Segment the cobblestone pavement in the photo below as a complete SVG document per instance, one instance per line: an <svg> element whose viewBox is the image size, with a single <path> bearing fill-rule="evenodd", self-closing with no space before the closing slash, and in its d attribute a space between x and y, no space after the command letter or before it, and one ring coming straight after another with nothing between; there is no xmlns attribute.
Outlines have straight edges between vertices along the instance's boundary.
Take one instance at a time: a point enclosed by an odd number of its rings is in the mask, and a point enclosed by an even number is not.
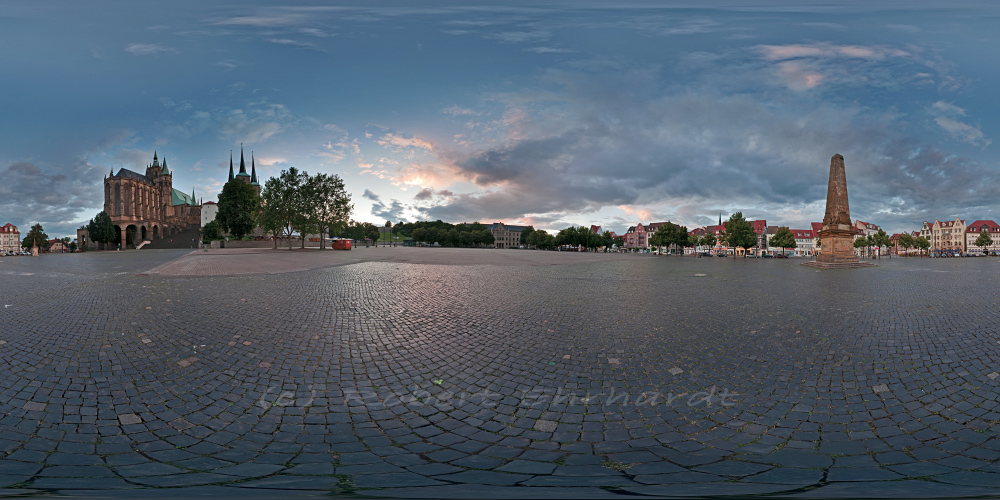
<svg viewBox="0 0 1000 500"><path fill-rule="evenodd" d="M801 261L628 256L570 265L485 265L514 252L466 250L484 265L438 265L372 261L298 272L218 277L171 277L143 274L189 251L126 252L1 259L0 269L0 495L52 492L80 495L214 497L318 496L333 493L388 497L506 497L595 498L633 496L777 495L783 497L952 497L1000 494L1000 410L1000 316L996 285L998 259L883 259L875 269L819 271L798 265Z"/></svg>

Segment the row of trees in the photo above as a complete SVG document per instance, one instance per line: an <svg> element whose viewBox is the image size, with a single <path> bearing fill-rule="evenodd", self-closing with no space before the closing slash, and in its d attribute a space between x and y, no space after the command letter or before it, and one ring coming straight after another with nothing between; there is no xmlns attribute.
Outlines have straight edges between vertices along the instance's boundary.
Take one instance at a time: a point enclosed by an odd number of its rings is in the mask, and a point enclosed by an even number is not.
<svg viewBox="0 0 1000 500"><path fill-rule="evenodd" d="M898 239L897 244L907 252L910 248L916 248L921 254L925 251L929 249L931 245L929 240L922 236L915 237L908 233L903 233ZM855 245L857 248L857 241Z"/></svg>
<svg viewBox="0 0 1000 500"><path fill-rule="evenodd" d="M350 195L345 190L343 181L338 176L323 173L312 175L292 167L266 181L259 195L254 187L239 178L231 180L225 184L219 198L217 219L218 227L206 228L206 239L212 233L225 232L238 239L251 234L257 226L273 236L275 249L279 238L286 237L291 250L291 234L296 233L300 234L301 246L305 247L305 235L333 233L346 226L353 208ZM325 239L321 238L321 248L325 248Z"/></svg>
<svg viewBox="0 0 1000 500"><path fill-rule="evenodd" d="M866 236L857 237L854 242L854 247L859 249L863 248L870 253L872 247L877 247L885 249L891 246L891 238L884 230L880 229L878 233ZM926 238L920 238L923 239L926 241Z"/></svg>

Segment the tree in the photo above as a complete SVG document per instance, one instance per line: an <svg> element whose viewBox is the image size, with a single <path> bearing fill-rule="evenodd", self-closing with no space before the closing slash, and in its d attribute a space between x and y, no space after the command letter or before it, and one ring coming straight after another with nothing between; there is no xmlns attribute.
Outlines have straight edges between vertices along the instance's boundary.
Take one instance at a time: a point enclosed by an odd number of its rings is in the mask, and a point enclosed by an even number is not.
<svg viewBox="0 0 1000 500"><path fill-rule="evenodd" d="M260 222L265 231L271 233L274 240L274 248L277 249L277 240L283 236L288 237L288 247L291 251L291 235L295 226L297 218L302 210L302 196L301 185L308 180L308 176L294 167L291 167L287 170L283 170L278 177L268 178L261 193L261 198L263 209L260 215ZM221 195L220 197L220 214L221 212Z"/></svg>
<svg viewBox="0 0 1000 500"><path fill-rule="evenodd" d="M717 241L715 235L709 232L702 236L699 240L699 245L704 246L710 247L714 247Z"/></svg>
<svg viewBox="0 0 1000 500"><path fill-rule="evenodd" d="M520 245L531 245L528 243L528 239L532 232L536 231L533 226L529 226L521 231L519 241Z"/></svg>
<svg viewBox="0 0 1000 500"><path fill-rule="evenodd" d="M30 230L22 240L22 247L26 249L30 249L36 245L41 250L48 248L48 235L45 233L41 224L34 224Z"/></svg>
<svg viewBox="0 0 1000 500"><path fill-rule="evenodd" d="M672 222L667 222L659 226L652 236L648 240L650 245L658 248L671 246L676 241L676 230Z"/></svg>
<svg viewBox="0 0 1000 500"><path fill-rule="evenodd" d="M879 229L878 233L871 235L870 240L873 244L883 250L887 249L891 243L891 238L883 229ZM882 252L880 250L879 255L880 258Z"/></svg>
<svg viewBox="0 0 1000 500"><path fill-rule="evenodd" d="M988 231L982 231L975 241L973 245L983 248L984 253L988 253L986 247L992 246L993 241Z"/></svg>
<svg viewBox="0 0 1000 500"><path fill-rule="evenodd" d="M346 226L353 210L353 204L351 204L351 196L346 192L344 183L338 175L329 175L321 172L315 176L309 177L307 183L309 187L308 192L312 198L310 205L312 212L312 216L316 223L320 235L331 233ZM320 248L325 248L325 239L321 238Z"/></svg>
<svg viewBox="0 0 1000 500"><path fill-rule="evenodd" d="M866 236L860 236L855 238L853 246L857 249L863 248L867 246L868 242L868 240Z"/></svg>
<svg viewBox="0 0 1000 500"><path fill-rule="evenodd" d="M774 236L770 238L769 245L777 248L781 248L785 251L790 248L794 249L797 245L793 234L787 226L779 227Z"/></svg>
<svg viewBox="0 0 1000 500"><path fill-rule="evenodd" d="M412 239L417 242L422 242L426 241L427 230L421 227L420 227L413 230L411 234Z"/></svg>
<svg viewBox="0 0 1000 500"><path fill-rule="evenodd" d="M372 240L375 244L375 248L377 248L377 242L379 238L381 233L379 232L378 228L373 226L369 228L366 235L368 239Z"/></svg>
<svg viewBox="0 0 1000 500"><path fill-rule="evenodd" d="M252 233L257 225L260 215L261 201L254 187L240 179L233 179L225 184L219 198L217 218L222 229L237 239L241 239L246 235Z"/></svg>
<svg viewBox="0 0 1000 500"><path fill-rule="evenodd" d="M725 224L725 240L730 247L747 249L753 247L757 242L757 236L754 232L751 224L743 217L742 212L735 212Z"/></svg>
<svg viewBox="0 0 1000 500"><path fill-rule="evenodd" d="M203 241L207 243L220 238L221 227L217 220L213 220L207 223L203 229Z"/></svg>
<svg viewBox="0 0 1000 500"><path fill-rule="evenodd" d="M897 245L904 249L904 256L908 256L908 249L915 247L915 241L912 235L908 233L904 233L900 235L897 241Z"/></svg>
<svg viewBox="0 0 1000 500"><path fill-rule="evenodd" d="M922 236L918 236L915 240L915 246L920 249L921 253L925 252L931 247L930 241L926 237Z"/></svg>
<svg viewBox="0 0 1000 500"><path fill-rule="evenodd" d="M75 252L77 249L77 242L74 240L68 244L69 251L71 252Z"/></svg>
<svg viewBox="0 0 1000 500"><path fill-rule="evenodd" d="M101 210L87 225L87 229L90 240L105 245L116 241L120 236L115 229L115 227L111 220L109 215L105 212Z"/></svg>

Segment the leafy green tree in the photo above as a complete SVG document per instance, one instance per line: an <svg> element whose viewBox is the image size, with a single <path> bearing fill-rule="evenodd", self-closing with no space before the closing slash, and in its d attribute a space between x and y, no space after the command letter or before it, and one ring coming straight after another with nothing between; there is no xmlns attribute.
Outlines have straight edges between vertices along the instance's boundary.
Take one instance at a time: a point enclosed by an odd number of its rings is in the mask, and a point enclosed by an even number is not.
<svg viewBox="0 0 1000 500"><path fill-rule="evenodd" d="M668 247L675 243L676 237L676 230L672 222L667 222L659 226L652 236L649 237L649 244L657 248Z"/></svg>
<svg viewBox="0 0 1000 500"><path fill-rule="evenodd" d="M22 247L26 249L30 249L36 245L40 251L48 248L48 235L45 233L41 224L34 224L24 238L22 240Z"/></svg>
<svg viewBox="0 0 1000 500"><path fill-rule="evenodd" d="M983 248L984 253L988 253L986 247L992 246L993 241L988 231L982 231L975 241L973 245Z"/></svg>
<svg viewBox="0 0 1000 500"><path fill-rule="evenodd" d="M221 227L217 220L212 220L211 222L207 223L203 229L203 241L207 243L220 238Z"/></svg>
<svg viewBox="0 0 1000 500"><path fill-rule="evenodd" d="M411 238L417 242L422 242L426 241L427 230L421 227L413 230L411 234Z"/></svg>
<svg viewBox="0 0 1000 500"><path fill-rule="evenodd" d="M866 248L870 246L870 241L868 237L864 236L859 236L854 241L854 248L859 249Z"/></svg>
<svg viewBox="0 0 1000 500"><path fill-rule="evenodd" d="M702 236L699 240L699 245L704 246L710 247L714 247L717 242L715 235L709 232Z"/></svg>
<svg viewBox="0 0 1000 500"><path fill-rule="evenodd" d="M87 225L87 230L91 241L97 242L102 245L106 245L115 241L121 236L117 233L109 215L105 212L101 210Z"/></svg>
<svg viewBox="0 0 1000 500"><path fill-rule="evenodd" d="M529 226L521 231L519 241L520 245L531 245L528 243L528 239L532 232L536 231L533 226Z"/></svg>
<svg viewBox="0 0 1000 500"><path fill-rule="evenodd" d="M921 253L927 252L931 246L930 242L926 237L922 236L918 236L915 240L915 246L919 249Z"/></svg>
<svg viewBox="0 0 1000 500"><path fill-rule="evenodd" d="M908 250L914 247L915 243L914 239L912 235L908 233L904 233L900 235L897 241L897 245L904 250L904 257L908 255Z"/></svg>
<svg viewBox="0 0 1000 500"><path fill-rule="evenodd" d="M77 249L77 242L74 240L68 244L69 251L71 252L75 252Z"/></svg>
<svg viewBox="0 0 1000 500"><path fill-rule="evenodd" d="M752 226L743 216L742 212L735 212L725 224L725 240L730 247L748 249L757 244L757 235L753 230Z"/></svg>
<svg viewBox="0 0 1000 500"><path fill-rule="evenodd" d="M353 210L350 194L346 192L343 180L337 175L330 175L322 173L309 177L306 181L307 187L306 193L311 199L308 208L320 234L332 233L346 226ZM325 239L321 237L320 248L325 248Z"/></svg>
<svg viewBox="0 0 1000 500"><path fill-rule="evenodd" d="M878 246L882 250L887 250L891 243L891 238L883 229L879 229L877 233L870 236L870 241L874 246ZM879 251L879 257L880 258L882 251Z"/></svg>
<svg viewBox="0 0 1000 500"><path fill-rule="evenodd" d="M252 233L257 225L260 216L261 200L255 188L241 179L233 179L224 185L222 192L219 196L218 211L216 218L223 230L238 239L242 239L246 235Z"/></svg>
<svg viewBox="0 0 1000 500"><path fill-rule="evenodd" d="M797 245L793 234L787 226L779 227L774 236L769 240L769 245L778 248L782 248L786 253L789 248L795 249Z"/></svg>
<svg viewBox="0 0 1000 500"><path fill-rule="evenodd" d="M291 236L298 217L303 212L302 191L302 185L308 180L308 176L294 167L290 167L288 170L284 170L276 177L268 178L261 192L261 196L263 208L260 215L261 227L273 236L275 250L277 247L277 241L282 237L288 237L288 249L291 250ZM220 213L221 211L221 195L220 197Z"/></svg>

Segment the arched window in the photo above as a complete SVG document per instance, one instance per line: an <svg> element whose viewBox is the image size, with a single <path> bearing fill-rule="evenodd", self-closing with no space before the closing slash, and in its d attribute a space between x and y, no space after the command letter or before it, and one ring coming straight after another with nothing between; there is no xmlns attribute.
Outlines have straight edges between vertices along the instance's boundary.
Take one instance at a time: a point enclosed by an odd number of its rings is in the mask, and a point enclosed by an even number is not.
<svg viewBox="0 0 1000 500"><path fill-rule="evenodd" d="M121 215L121 188L120 184L116 184L115 188L114 211L114 215L119 216Z"/></svg>

